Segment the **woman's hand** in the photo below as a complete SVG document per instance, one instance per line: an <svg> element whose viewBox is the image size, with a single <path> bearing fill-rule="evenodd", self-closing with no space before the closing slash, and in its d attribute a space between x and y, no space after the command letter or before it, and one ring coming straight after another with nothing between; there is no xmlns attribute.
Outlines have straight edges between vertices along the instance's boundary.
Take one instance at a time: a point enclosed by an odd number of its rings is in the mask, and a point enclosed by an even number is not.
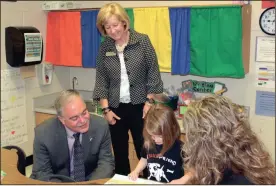
<svg viewBox="0 0 276 186"><path fill-rule="evenodd" d="M151 106L152 105L146 102L144 105L143 110L143 117L141 118L145 118L146 115Z"/></svg>
<svg viewBox="0 0 276 186"><path fill-rule="evenodd" d="M104 115L105 120L106 119L108 123L112 125L116 124L116 120L120 120L121 118L116 115L112 110L110 110L105 114Z"/></svg>
<svg viewBox="0 0 276 186"><path fill-rule="evenodd" d="M191 170L186 173L185 174L184 176L179 179L172 180L170 183L167 184L191 184L191 180L193 179L194 174L195 174L193 169L189 169Z"/></svg>
<svg viewBox="0 0 276 186"><path fill-rule="evenodd" d="M180 179L177 179L173 180L167 184L184 184L186 183L182 183L184 182Z"/></svg>
<svg viewBox="0 0 276 186"><path fill-rule="evenodd" d="M135 171L131 172L129 175L128 173L128 178L133 181L136 181L139 176L139 173Z"/></svg>

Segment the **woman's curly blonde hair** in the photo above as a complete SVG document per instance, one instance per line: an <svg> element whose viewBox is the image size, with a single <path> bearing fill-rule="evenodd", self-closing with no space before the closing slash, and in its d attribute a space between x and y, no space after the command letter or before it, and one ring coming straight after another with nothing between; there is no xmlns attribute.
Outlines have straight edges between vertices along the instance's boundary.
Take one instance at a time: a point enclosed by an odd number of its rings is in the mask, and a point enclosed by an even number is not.
<svg viewBox="0 0 276 186"><path fill-rule="evenodd" d="M186 134L186 141L183 147L183 151L185 152L184 163L186 170L193 170L194 174L193 184L218 184L222 179L224 170L229 169L233 171L236 174L244 175L248 180L255 184L275 184L275 167L268 152L264 149L263 145L259 140L256 135L251 129L247 119L241 113L239 107L228 99L222 96L210 95L194 102L188 108L184 115L184 127Z"/></svg>

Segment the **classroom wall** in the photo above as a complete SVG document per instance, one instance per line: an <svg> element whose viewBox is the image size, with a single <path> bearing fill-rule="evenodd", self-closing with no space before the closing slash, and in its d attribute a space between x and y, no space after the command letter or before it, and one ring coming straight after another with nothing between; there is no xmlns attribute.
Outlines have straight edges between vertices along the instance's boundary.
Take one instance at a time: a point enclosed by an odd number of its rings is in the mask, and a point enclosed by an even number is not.
<svg viewBox="0 0 276 186"><path fill-rule="evenodd" d="M255 115L255 108L256 90L263 90L256 88L255 83L255 40L256 36L266 36L260 29L258 23L260 14L263 10L261 8L261 1L251 1L252 6L251 33L250 60L250 71L244 79L218 78L207 78L192 76L186 76L172 75L168 73L161 73L165 88L171 85L179 88L182 81L190 79L213 82L214 81L219 81L226 84L228 91L224 95L230 98L235 102L243 105L250 106L250 120L252 128L258 135L275 161L275 117L267 117ZM232 4L232 1L162 1L115 1L126 7L136 7L171 6L200 5ZM70 79L75 76L79 79L79 84L77 88L81 90L87 90L91 91L94 89L95 75L95 69L70 68ZM80 8L98 8L111 1L78 1ZM275 89L267 89L265 90L275 92ZM89 83L87 83L87 79L89 79Z"/></svg>
<svg viewBox="0 0 276 186"><path fill-rule="evenodd" d="M12 69L6 61L5 48L5 27L12 26L34 26L41 31L45 43L46 29L46 14L41 8L41 2L37 1L25 1L9 2L1 1L1 69ZM34 131L35 121L33 109L33 98L39 96L61 91L63 89L69 88L69 68L63 67L55 67L55 70L53 78L53 84L46 86L39 86L38 82L36 77L33 77L25 79L26 114L28 131L28 142L18 145L25 150L27 156L32 154L33 150L33 145Z"/></svg>
<svg viewBox="0 0 276 186"><path fill-rule="evenodd" d="M179 87L181 82L185 80L190 79L209 81L220 81L226 84L228 91L224 94L236 102L250 107L250 115L251 125L253 129L258 135L263 142L275 161L275 117L271 117L255 116L255 100L256 90L258 90L255 85L255 40L256 36L264 36L258 25L259 16L262 11L260 1L251 1L252 7L252 17L250 57L250 73L243 79L215 78L205 78L193 76L173 76L167 73L162 73L162 77L165 87L172 85ZM36 97L57 92L72 87L71 80L75 75L78 79L79 84L76 89L92 91L94 89L95 73L95 69L86 69L74 67L60 67L56 66L52 84L48 86L39 86L36 77L25 79L26 87L26 106L28 130L29 141L18 146L22 147L25 150L27 155L31 155L33 151L32 147L33 143L34 134L33 130L35 125L35 121L32 102L34 97ZM1 1L1 69L7 69L11 68L6 62L5 56L4 29L8 26L35 26L41 31L45 43L46 25L46 13L42 10L41 5L43 1L27 1L7 2ZM212 4L231 4L233 1L159 1L117 1L125 7L139 7L162 6L176 6ZM111 2L112 1L77 1L78 5L82 8L99 8L106 3ZM267 90L271 92L276 90Z"/></svg>

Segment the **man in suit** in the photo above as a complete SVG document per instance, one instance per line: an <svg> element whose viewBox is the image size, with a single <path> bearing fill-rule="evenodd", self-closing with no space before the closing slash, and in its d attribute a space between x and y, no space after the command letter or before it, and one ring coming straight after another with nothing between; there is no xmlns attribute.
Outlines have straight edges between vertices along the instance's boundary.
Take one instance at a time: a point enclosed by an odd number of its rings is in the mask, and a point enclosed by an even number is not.
<svg viewBox="0 0 276 186"><path fill-rule="evenodd" d="M67 90L61 92L55 102L55 106L57 113L57 117L45 121L35 128L34 150L33 154L34 158L33 168L31 178L46 181L57 181L57 177L68 177L76 181L85 181L112 177L114 173L114 160L111 148L111 139L108 125L102 117L93 115L90 115L83 100L78 92L74 90Z"/></svg>

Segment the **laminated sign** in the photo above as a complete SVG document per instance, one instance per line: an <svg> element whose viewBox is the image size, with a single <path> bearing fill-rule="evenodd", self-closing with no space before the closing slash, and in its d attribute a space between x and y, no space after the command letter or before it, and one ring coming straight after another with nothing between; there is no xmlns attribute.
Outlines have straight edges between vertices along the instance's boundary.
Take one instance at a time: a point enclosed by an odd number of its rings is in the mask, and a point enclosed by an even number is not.
<svg viewBox="0 0 276 186"><path fill-rule="evenodd" d="M203 81L191 80L187 80L182 82L182 87L185 91L187 89L194 92L203 93L212 93L214 94L221 95L225 92L227 91L226 85L220 82L209 82Z"/></svg>

